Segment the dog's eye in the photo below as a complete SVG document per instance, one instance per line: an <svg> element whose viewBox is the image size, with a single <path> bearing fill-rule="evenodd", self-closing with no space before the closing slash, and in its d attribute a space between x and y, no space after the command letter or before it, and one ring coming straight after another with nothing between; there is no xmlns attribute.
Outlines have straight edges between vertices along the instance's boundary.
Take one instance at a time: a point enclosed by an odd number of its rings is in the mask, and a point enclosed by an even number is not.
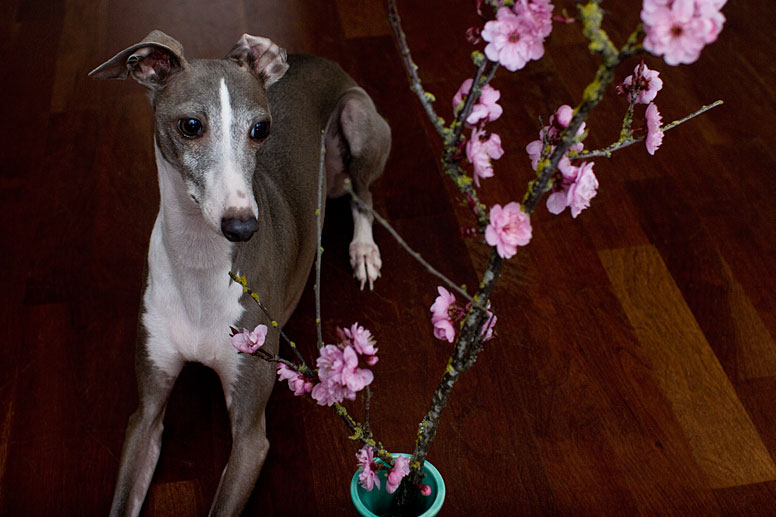
<svg viewBox="0 0 776 517"><path fill-rule="evenodd" d="M201 122L197 119L191 118L187 118L178 120L178 126L179 130L185 137L190 138L197 138L202 136L203 130L203 126Z"/></svg>
<svg viewBox="0 0 776 517"><path fill-rule="evenodd" d="M255 124L252 128L250 132L250 138L256 140L263 139L267 137L269 133L269 129L270 125L268 121L260 121Z"/></svg>

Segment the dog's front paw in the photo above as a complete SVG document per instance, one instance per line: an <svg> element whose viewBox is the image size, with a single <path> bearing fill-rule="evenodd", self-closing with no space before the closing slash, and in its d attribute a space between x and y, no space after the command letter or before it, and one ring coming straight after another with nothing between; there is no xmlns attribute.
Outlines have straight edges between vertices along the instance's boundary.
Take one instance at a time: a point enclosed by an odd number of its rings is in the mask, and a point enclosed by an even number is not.
<svg viewBox="0 0 776 517"><path fill-rule="evenodd" d="M370 290L372 290L374 282L380 275L380 271L382 264L379 249L374 242L361 242L353 241L350 245L350 262L354 272L354 276L360 283L361 290L363 290L368 280Z"/></svg>

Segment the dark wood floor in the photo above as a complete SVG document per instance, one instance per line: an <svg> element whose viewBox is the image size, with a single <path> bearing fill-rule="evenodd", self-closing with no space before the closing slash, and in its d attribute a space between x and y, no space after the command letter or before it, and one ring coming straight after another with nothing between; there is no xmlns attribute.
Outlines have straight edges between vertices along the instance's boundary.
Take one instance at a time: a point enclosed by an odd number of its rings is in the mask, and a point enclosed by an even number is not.
<svg viewBox="0 0 776 517"><path fill-rule="evenodd" d="M720 98L726 105L669 133L654 158L640 145L595 163L601 187L591 209L576 219L536 211L533 243L510 262L493 301L499 317L498 335L456 390L429 458L444 475L449 493L442 515L571 514L771 515L776 507L776 157L772 146L776 139L776 70L769 52L774 34L768 1L728 2L726 30L695 65L671 68L648 56L666 83L657 100L666 121ZM0 60L3 70L0 266L0 515L99 515L108 512L126 419L136 406L133 351L143 260L158 202L149 107L138 84L88 81L87 71L157 27L180 39L188 56L220 57L243 32L269 36L291 52L313 53L336 59L369 91L392 127L395 146L384 176L375 186L376 206L421 254L459 282L473 285L488 253L478 241L460 238L459 224L471 224L468 212L452 201L437 171L437 143L408 89L380 0L292 1L10 0L0 7ZM356 320L375 331L382 358L376 369L373 428L392 451L410 451L420 417L445 366L447 346L433 339L428 317L437 284L380 229L375 230L385 266L374 292L360 292L351 277L346 252L351 226L347 201L329 203L322 284L326 333ZM355 447L332 412L296 398L279 385L267 409L272 449L248 508L249 515L350 515L347 485L355 467ZM231 444L218 378L204 367L186 368L169 403L162 453L145 508L146 515L206 514ZM506 115L491 127L501 134L507 154L481 192L487 204L519 200L532 173L523 148L537 133L537 121L563 103L576 104L597 63L582 44L578 26L555 25L545 58L517 74L496 76ZM427 87L437 95L439 113L449 117L449 100L470 69L464 31L479 22L470 1L399 1L410 43ZM614 140L624 103L611 96L591 118L588 149ZM636 22L641 1L605 1L611 37L620 43ZM286 331L311 350L314 340L312 291L308 291Z"/></svg>

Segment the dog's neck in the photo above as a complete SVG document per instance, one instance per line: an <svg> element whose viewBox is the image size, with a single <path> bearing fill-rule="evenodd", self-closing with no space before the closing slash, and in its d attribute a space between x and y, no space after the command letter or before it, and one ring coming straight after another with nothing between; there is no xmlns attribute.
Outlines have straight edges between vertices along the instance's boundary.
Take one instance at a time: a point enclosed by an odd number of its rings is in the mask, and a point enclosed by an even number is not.
<svg viewBox="0 0 776 517"><path fill-rule="evenodd" d="M157 144L155 144L155 154L160 192L160 209L157 223L159 227L163 244L174 265L183 269L209 269L231 263L234 244L230 242L220 233L215 231L206 223L199 207L188 194L180 172L163 156Z"/></svg>

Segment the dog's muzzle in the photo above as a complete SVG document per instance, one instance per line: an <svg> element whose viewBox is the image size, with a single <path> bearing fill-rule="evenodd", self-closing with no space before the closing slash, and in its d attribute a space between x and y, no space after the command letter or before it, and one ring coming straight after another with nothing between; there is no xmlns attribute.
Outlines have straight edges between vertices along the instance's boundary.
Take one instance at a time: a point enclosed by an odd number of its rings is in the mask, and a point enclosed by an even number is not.
<svg viewBox="0 0 776 517"><path fill-rule="evenodd" d="M258 229L258 220L251 214L249 210L242 210L240 211L227 211L221 221L221 228L222 232L227 239L232 242L241 242L248 241Z"/></svg>

